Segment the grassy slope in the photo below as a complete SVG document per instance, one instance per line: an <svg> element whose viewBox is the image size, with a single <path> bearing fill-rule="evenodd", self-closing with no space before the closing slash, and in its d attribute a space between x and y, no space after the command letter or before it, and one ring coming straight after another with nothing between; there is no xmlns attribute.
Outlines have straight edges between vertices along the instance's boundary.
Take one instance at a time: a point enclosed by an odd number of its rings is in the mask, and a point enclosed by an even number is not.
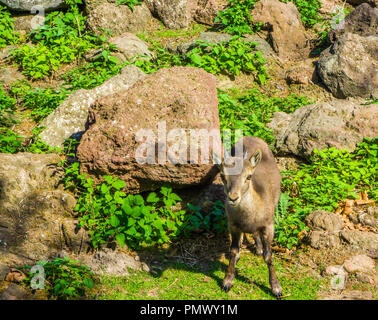
<svg viewBox="0 0 378 320"><path fill-rule="evenodd" d="M106 276L101 279L101 283L98 287L97 295L98 299L183 299L241 299L252 300L259 299L266 300L275 299L270 290L267 267L263 259L248 252L243 252L237 266L237 273L232 290L228 294L221 290L221 286L225 272L228 260L209 261L205 267L190 267L182 263L166 263L153 274L145 272L130 271L129 275L122 277L114 277ZM283 288L284 299L307 300L316 299L318 291L325 280L320 280L313 276L309 276L306 268L287 263L284 259L276 257L275 262L277 274Z"/></svg>

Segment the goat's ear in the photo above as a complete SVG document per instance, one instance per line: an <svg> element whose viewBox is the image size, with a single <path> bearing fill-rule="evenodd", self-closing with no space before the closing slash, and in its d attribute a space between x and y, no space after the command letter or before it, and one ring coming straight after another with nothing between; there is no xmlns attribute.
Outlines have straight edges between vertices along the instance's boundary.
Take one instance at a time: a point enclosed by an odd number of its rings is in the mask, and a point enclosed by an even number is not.
<svg viewBox="0 0 378 320"><path fill-rule="evenodd" d="M258 149L252 156L250 160L252 167L256 167L261 160L262 156L262 153L260 149Z"/></svg>
<svg viewBox="0 0 378 320"><path fill-rule="evenodd" d="M220 166L222 162L220 158L218 156L213 150L212 152L212 156L214 164L217 164L215 165Z"/></svg>

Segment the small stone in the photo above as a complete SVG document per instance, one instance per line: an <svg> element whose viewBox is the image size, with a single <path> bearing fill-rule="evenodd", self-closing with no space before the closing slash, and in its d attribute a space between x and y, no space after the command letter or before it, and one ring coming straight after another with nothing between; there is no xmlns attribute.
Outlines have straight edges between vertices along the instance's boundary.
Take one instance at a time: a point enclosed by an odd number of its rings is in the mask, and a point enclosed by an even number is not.
<svg viewBox="0 0 378 320"><path fill-rule="evenodd" d="M327 268L323 271L323 275L326 276L336 275L340 274L344 274L345 272L345 271L342 265L332 265L332 266L325 267Z"/></svg>

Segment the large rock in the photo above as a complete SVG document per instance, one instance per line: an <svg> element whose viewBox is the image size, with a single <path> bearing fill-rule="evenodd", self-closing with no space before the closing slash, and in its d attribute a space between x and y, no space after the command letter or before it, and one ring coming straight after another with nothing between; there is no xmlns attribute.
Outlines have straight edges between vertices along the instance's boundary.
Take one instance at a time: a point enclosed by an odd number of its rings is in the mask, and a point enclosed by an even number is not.
<svg viewBox="0 0 378 320"><path fill-rule="evenodd" d="M319 150L334 147L341 149L348 149L354 151L356 144L361 142L364 137L374 138L378 132L378 124L376 120L378 116L378 111L375 104L367 105L362 105L346 100L332 100L334 101L308 105L300 108L291 114L280 112L275 113L271 121L267 126L272 129L276 138L275 147L279 155L295 155L300 157L309 159L314 148Z"/></svg>
<svg viewBox="0 0 378 320"><path fill-rule="evenodd" d="M358 255L350 258L345 261L344 262L343 266L345 270L349 273L353 273L360 272L367 273L374 272L375 270L375 263L373 259L365 255Z"/></svg>
<svg viewBox="0 0 378 320"><path fill-rule="evenodd" d="M109 174L116 175L127 183L125 191L137 193L158 188L164 183L169 183L175 187L183 187L204 184L214 177L216 170L212 164L194 159L198 164L188 162L187 157L188 144L187 135L188 129L203 129L213 133L219 144L219 126L217 93L215 77L201 69L186 67L175 67L170 69L162 69L138 81L131 89L100 99L92 106L88 123L90 128L85 132L78 148L77 156L81 164L81 170L89 173L95 178L101 174ZM146 130L150 130L151 138L145 137ZM158 165L155 156L156 152L160 155ZM195 148L196 139L191 134L192 141ZM175 153L175 146L179 148L180 154ZM208 137L205 133L201 133L201 137ZM158 126L160 131L158 140L157 138ZM149 148L146 156L143 152ZM183 131L172 131L178 129ZM166 124L166 134L164 128Z"/></svg>
<svg viewBox="0 0 378 320"><path fill-rule="evenodd" d="M378 9L371 7L368 3L363 3L354 10L329 33L329 39L333 42L337 40L337 38L346 33L352 33L357 34L361 36L377 36L378 32Z"/></svg>
<svg viewBox="0 0 378 320"><path fill-rule="evenodd" d="M120 74L109 79L100 86L90 90L81 89L75 92L62 102L63 103L41 122L41 126L46 127L41 133L40 137L42 141L52 146L62 146L64 142L67 138L74 138L79 139L85 130L85 124L87 120L89 107L97 99L104 96L126 90L132 86L137 80L144 76L144 73L135 66L131 65L124 68Z"/></svg>
<svg viewBox="0 0 378 320"><path fill-rule="evenodd" d="M327 211L321 210L316 210L306 217L306 224L313 230L322 230L332 232L338 232L342 230L344 226L343 220L337 215L333 213Z"/></svg>
<svg viewBox="0 0 378 320"><path fill-rule="evenodd" d="M117 36L126 32L137 33L141 32L145 30L152 16L148 8L145 4L135 6L133 11L126 5L116 5L116 0L99 0L93 1L89 0L85 0L87 16L87 25L92 31L98 34L103 33L103 30L109 30L113 36Z"/></svg>
<svg viewBox="0 0 378 320"><path fill-rule="evenodd" d="M306 224L309 226L310 230L308 237L311 246L317 249L320 249L328 247L333 247L338 246L340 242L338 234L344 227L344 223L340 217L333 213L322 210L316 210L306 217Z"/></svg>
<svg viewBox="0 0 378 320"><path fill-rule="evenodd" d="M165 26L171 29L178 29L188 27L193 20L193 16L197 8L197 0L145 0L146 3L153 15L159 18L163 22Z"/></svg>
<svg viewBox="0 0 378 320"><path fill-rule="evenodd" d="M223 0L198 0L198 5L196 10L195 11L194 15L194 19L196 22L212 26L214 23L215 18L218 16L218 12L224 9L227 3L227 1Z"/></svg>
<svg viewBox="0 0 378 320"><path fill-rule="evenodd" d="M347 243L355 249L359 249L363 251L368 253L378 259L378 234L371 232L355 230L343 230L341 233L341 238Z"/></svg>
<svg viewBox="0 0 378 320"><path fill-rule="evenodd" d="M310 231L307 237L309 242L310 246L316 249L322 249L335 247L339 246L340 242L340 239L338 235L327 231L313 230L314 231Z"/></svg>
<svg viewBox="0 0 378 320"><path fill-rule="evenodd" d="M15 11L30 12L31 12L31 10L37 6L43 7L46 11L66 7L65 1L63 0L0 0L0 4L2 4Z"/></svg>
<svg viewBox="0 0 378 320"><path fill-rule="evenodd" d="M145 56L150 59L153 55L148 48L148 44L139 38L135 35L131 33L125 33L115 37L109 39L109 42L113 44L118 48L118 52L115 56L121 61L130 61L134 59L138 56Z"/></svg>
<svg viewBox="0 0 378 320"><path fill-rule="evenodd" d="M262 23L262 29L268 31L268 41L271 43L274 50L282 60L301 60L308 57L310 50L306 43L307 41L305 34L305 29L301 21L300 15L296 7L292 2L284 3L277 0L262 0L257 3L252 11L252 15L254 23Z"/></svg>
<svg viewBox="0 0 378 320"><path fill-rule="evenodd" d="M209 25L213 25L219 11L223 9L225 5L225 1L213 0L144 0L152 13L163 22L165 26L171 29L187 28L194 19L197 22Z"/></svg>
<svg viewBox="0 0 378 320"><path fill-rule="evenodd" d="M347 0L346 2L351 4L354 5L361 5L359 4L367 3L374 7L378 7L378 0Z"/></svg>
<svg viewBox="0 0 378 320"><path fill-rule="evenodd" d="M65 191L60 183L62 174L56 169L61 158L54 154L39 154L19 153L17 154L0 154L0 263L6 263L10 265L18 265L48 258L64 248L77 253L84 249L87 238L84 230L76 231L76 221L72 216L76 201L74 197Z"/></svg>
<svg viewBox="0 0 378 320"><path fill-rule="evenodd" d="M322 80L335 97L339 98L354 97L367 97L378 94L378 36L373 36L363 37L357 34L347 33L338 38L330 47L322 52L319 59L317 71Z"/></svg>

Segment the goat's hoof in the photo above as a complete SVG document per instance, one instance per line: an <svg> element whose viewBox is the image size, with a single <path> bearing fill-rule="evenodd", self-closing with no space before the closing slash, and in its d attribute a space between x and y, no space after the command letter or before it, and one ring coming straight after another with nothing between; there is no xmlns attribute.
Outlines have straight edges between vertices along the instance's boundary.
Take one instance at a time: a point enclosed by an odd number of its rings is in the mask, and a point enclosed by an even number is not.
<svg viewBox="0 0 378 320"><path fill-rule="evenodd" d="M233 285L230 281L224 281L223 284L223 289L225 292L229 292Z"/></svg>
<svg viewBox="0 0 378 320"><path fill-rule="evenodd" d="M274 296L278 299L281 299L282 295L282 289L275 289L277 290L273 290L273 292Z"/></svg>
<svg viewBox="0 0 378 320"><path fill-rule="evenodd" d="M257 256L263 256L263 250L257 250L256 252Z"/></svg>

